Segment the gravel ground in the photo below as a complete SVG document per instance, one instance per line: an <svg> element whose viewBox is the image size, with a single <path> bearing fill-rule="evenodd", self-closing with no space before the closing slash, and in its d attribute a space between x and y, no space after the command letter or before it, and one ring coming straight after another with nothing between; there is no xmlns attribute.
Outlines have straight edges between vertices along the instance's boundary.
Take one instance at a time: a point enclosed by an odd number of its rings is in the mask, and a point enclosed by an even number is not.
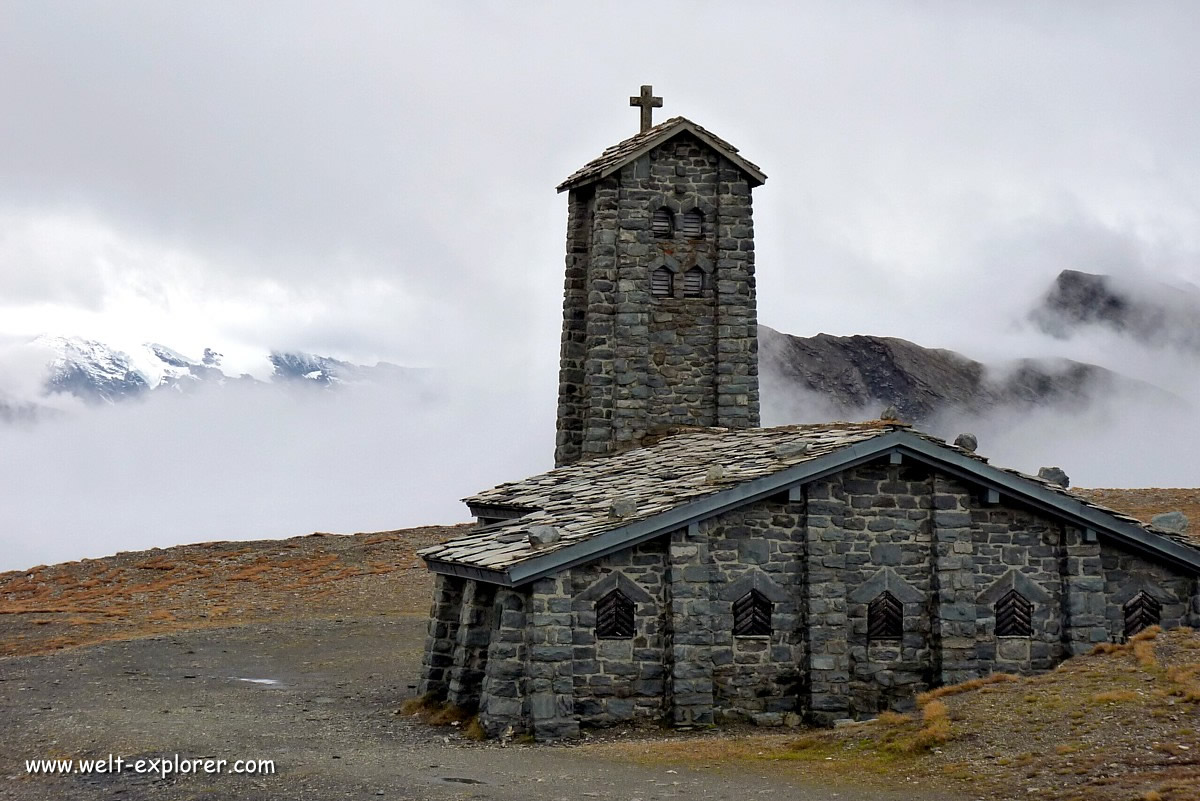
<svg viewBox="0 0 1200 801"><path fill-rule="evenodd" d="M507 799L529 801L588 798L650 801L654 799L901 799L915 796L798 784L794 778L761 775L752 767L716 772L641 766L599 757L591 746L543 746L476 744L459 738L454 729L431 728L396 712L417 678L424 623L419 616L291 622L193 631L0 660L0 730L6 747L0 761L0 799L377 799ZM103 758L111 754L129 759L161 757L275 760L276 775L136 775L132 773L50 776L27 774L26 758ZM622 739L618 731L600 739Z"/></svg>

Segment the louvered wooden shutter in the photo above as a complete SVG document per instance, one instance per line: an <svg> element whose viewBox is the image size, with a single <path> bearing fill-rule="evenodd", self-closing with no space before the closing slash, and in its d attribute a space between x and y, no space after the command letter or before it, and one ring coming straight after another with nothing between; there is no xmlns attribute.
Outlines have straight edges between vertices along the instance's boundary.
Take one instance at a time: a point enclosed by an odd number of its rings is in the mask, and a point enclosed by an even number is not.
<svg viewBox="0 0 1200 801"><path fill-rule="evenodd" d="M684 237L696 239L701 237L703 232L703 214L697 209L693 209L684 215L682 226Z"/></svg>
<svg viewBox="0 0 1200 801"><path fill-rule="evenodd" d="M1143 590L1124 605L1125 629L1125 636L1130 637L1151 626L1158 625L1161 619L1161 604L1154 598Z"/></svg>
<svg viewBox="0 0 1200 801"><path fill-rule="evenodd" d="M875 598L868 606L868 638L873 639L900 639L903 635L903 605L890 593L885 591Z"/></svg>
<svg viewBox="0 0 1200 801"><path fill-rule="evenodd" d="M704 273L700 268L694 267L686 272L684 276L684 295L687 297L697 297L702 294L704 279Z"/></svg>
<svg viewBox="0 0 1200 801"><path fill-rule="evenodd" d="M632 637L635 632L635 603L618 590L612 590L601 598L596 604L596 633L599 638L625 638Z"/></svg>
<svg viewBox="0 0 1200 801"><path fill-rule="evenodd" d="M653 271L651 278L651 293L655 296L669 296L673 295L673 275L670 270L661 267Z"/></svg>
<svg viewBox="0 0 1200 801"><path fill-rule="evenodd" d="M995 604L995 613L996 625L995 632L997 636L1030 636L1032 632L1032 603L1015 590L1011 590Z"/></svg>
<svg viewBox="0 0 1200 801"><path fill-rule="evenodd" d="M733 604L733 613L734 621L733 632L735 636L745 636L768 635L772 632L771 620L773 609L773 603L756 590L752 590Z"/></svg>
<svg viewBox="0 0 1200 801"><path fill-rule="evenodd" d="M655 211L652 222L652 230L655 236L660 237L670 237L673 233L673 216L670 210L664 207Z"/></svg>

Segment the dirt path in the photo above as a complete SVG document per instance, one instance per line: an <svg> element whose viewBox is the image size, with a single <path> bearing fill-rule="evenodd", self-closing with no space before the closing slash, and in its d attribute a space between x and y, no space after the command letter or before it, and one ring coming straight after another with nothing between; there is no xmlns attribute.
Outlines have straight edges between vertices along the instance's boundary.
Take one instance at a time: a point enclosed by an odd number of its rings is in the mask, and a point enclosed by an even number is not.
<svg viewBox="0 0 1200 801"><path fill-rule="evenodd" d="M5 746L0 757L0 799L378 799L501 799L509 801L700 799L930 799L928 792L905 796L797 784L777 776L639 766L598 757L589 746L552 747L469 743L448 730L430 728L395 713L416 679L424 620L414 616L378 620L266 624L188 632L31 656L0 659L0 731ZM57 776L28 775L25 759L107 757L110 753L127 759L179 755L187 758L274 759L276 775L197 775L161 777L128 773Z"/></svg>

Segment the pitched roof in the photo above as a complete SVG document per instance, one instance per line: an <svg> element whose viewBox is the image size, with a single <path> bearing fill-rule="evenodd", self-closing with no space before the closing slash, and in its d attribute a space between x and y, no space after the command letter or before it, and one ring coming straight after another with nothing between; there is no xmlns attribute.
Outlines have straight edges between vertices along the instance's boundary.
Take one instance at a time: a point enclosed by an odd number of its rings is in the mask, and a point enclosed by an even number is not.
<svg viewBox="0 0 1200 801"><path fill-rule="evenodd" d="M474 529L465 535L419 552L431 569L514 586L634 545L653 537L894 452L1062 518L1073 525L1118 539L1136 550L1200 571L1200 548L1183 537L1143 525L1135 519L1090 502L1039 478L992 466L984 458L897 423L876 421L750 429L689 429L646 447L562 467L521 481L506 483L464 500L472 509L513 518ZM541 545L530 542L530 528L553 526L559 539Z"/></svg>
<svg viewBox="0 0 1200 801"><path fill-rule="evenodd" d="M766 182L766 176L759 167L738 154L738 149L697 124L683 117L674 117L606 149L601 155L576 171L556 188L560 192L599 180L615 172L626 164L680 133L689 132L725 157L748 175L752 187Z"/></svg>

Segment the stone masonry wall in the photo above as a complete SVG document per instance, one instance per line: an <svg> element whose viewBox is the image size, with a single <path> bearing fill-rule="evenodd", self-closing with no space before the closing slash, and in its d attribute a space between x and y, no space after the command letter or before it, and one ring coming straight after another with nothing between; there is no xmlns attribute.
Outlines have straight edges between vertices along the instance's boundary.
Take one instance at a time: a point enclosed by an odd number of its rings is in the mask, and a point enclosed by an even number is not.
<svg viewBox="0 0 1200 801"><path fill-rule="evenodd" d="M567 249L564 288L563 328L560 347L560 376L556 444L556 466L577 461L582 453L583 431L588 399L585 378L585 363L588 356L587 333L589 298L588 274L592 247L594 203L594 187L588 186L570 190L568 197Z"/></svg>
<svg viewBox="0 0 1200 801"><path fill-rule="evenodd" d="M465 584L459 609L460 614L453 654L453 663L448 673L449 677L447 699L450 703L468 710L478 709L486 667L492 630L493 601L496 589L496 585L468 580Z"/></svg>
<svg viewBox="0 0 1200 801"><path fill-rule="evenodd" d="M535 738L541 742L577 736L579 727L574 706L574 664L572 644L573 633L571 580L568 571L549 577L532 582L529 592L526 635L526 690L529 702L530 722Z"/></svg>
<svg viewBox="0 0 1200 801"><path fill-rule="evenodd" d="M555 461L559 465L639 444L649 431L672 425L713 425L740 428L759 425L759 400L751 186L741 171L690 135L681 134L594 184L569 193L567 273L564 296L564 324L560 357L559 417ZM650 273L663 264L675 273L675 297L652 297ZM672 211L676 232L667 238L654 235L651 218L659 207ZM696 265L706 276L700 297L683 297L684 273ZM687 237L682 229L683 216L695 208L705 216L700 237Z"/></svg>
<svg viewBox="0 0 1200 801"><path fill-rule="evenodd" d="M1071 654L1064 637L1065 600L1064 591L1064 559L1068 556L1069 540L1063 523L1031 511L1002 504L986 505L976 493L970 494L971 550L960 555L964 562L969 558L974 579L974 664L965 668L973 676L991 672L1025 673L1048 670ZM996 637L995 605L997 597L1013 589L1017 590L1032 603L1032 635Z"/></svg>
<svg viewBox="0 0 1200 801"><path fill-rule="evenodd" d="M664 537L571 570L574 621L573 640L575 712L584 725L609 725L638 718L660 718L664 711L665 683L665 648L669 623L665 587L667 543ZM595 604L601 594L624 585L612 582L615 573L621 575L648 596L639 600L635 593L627 591L635 601L635 635L629 638L597 638Z"/></svg>
<svg viewBox="0 0 1200 801"><path fill-rule="evenodd" d="M842 486L848 508L842 525L847 537L832 544L832 552L822 557L822 567L840 570L847 593L850 713L859 715L907 705L913 695L931 685L933 607L932 598L934 579L930 569L932 549L931 507L932 477L924 467L878 464L862 466L843 475ZM899 640L868 638L869 603L886 590L903 605L903 635Z"/></svg>
<svg viewBox="0 0 1200 801"><path fill-rule="evenodd" d="M1124 638L1124 603L1139 591L1146 591L1161 603L1161 625L1166 628L1190 625L1195 621L1189 614L1196 591L1196 579L1173 571L1167 567L1113 547L1110 543L1101 542L1099 555L1103 573L1105 605L1104 610L1105 626L1111 640L1120 641Z"/></svg>
<svg viewBox="0 0 1200 801"><path fill-rule="evenodd" d="M465 580L438 573L434 580L434 593L423 656L422 673L418 688L419 695L429 695L439 700L444 700L448 693L450 669L453 665L453 658L461 612L462 596Z"/></svg>
<svg viewBox="0 0 1200 801"><path fill-rule="evenodd" d="M767 500L720 516L705 526L711 563L709 576L713 584L713 637L712 650L715 720L749 719L761 725L775 725L795 719L803 689L804 640L801 611L803 602L805 528L803 504ZM774 595L770 635L734 636L733 604L754 588L766 595Z"/></svg>
<svg viewBox="0 0 1200 801"><path fill-rule="evenodd" d="M526 638L530 597L527 591L500 587L496 592L492 616L493 626L489 644L478 719L488 735L493 737L523 733L530 729L530 712L526 686L527 658Z"/></svg>

